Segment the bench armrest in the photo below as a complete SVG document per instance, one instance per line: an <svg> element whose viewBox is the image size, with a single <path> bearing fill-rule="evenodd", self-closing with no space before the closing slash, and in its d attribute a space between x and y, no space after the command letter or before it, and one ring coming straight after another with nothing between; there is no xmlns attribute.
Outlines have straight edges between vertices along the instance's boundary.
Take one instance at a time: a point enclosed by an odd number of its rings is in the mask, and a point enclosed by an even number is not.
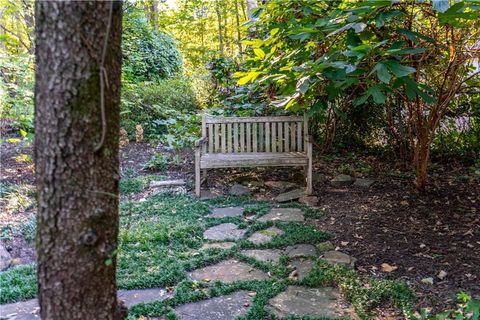
<svg viewBox="0 0 480 320"><path fill-rule="evenodd" d="M194 146L197 148L201 147L203 144L207 142L207 137L203 137L195 141Z"/></svg>

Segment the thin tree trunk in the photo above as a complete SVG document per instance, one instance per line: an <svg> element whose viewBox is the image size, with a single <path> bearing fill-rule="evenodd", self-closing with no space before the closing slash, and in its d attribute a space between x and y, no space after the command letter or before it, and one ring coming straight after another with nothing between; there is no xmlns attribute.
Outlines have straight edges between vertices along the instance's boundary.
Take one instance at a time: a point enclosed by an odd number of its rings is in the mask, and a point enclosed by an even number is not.
<svg viewBox="0 0 480 320"><path fill-rule="evenodd" d="M235 0L235 15L236 21L237 39L237 43L239 51L239 54L240 60L242 59L243 51L241 39L240 23L239 14L238 0Z"/></svg>
<svg viewBox="0 0 480 320"><path fill-rule="evenodd" d="M224 56L224 47L223 43L222 26L222 19L219 5L219 1L217 0L215 4L215 8L217 16L218 25L219 43L219 49L222 56Z"/></svg>
<svg viewBox="0 0 480 320"><path fill-rule="evenodd" d="M122 3L118 1L110 2L84 1L68 2L36 1L36 36L35 109L35 153L38 208L37 213L37 270L40 311L42 319L121 319L124 315L123 308L117 304L115 276L118 227L118 168L119 112L120 92ZM102 82L104 103L102 116L101 90Z"/></svg>

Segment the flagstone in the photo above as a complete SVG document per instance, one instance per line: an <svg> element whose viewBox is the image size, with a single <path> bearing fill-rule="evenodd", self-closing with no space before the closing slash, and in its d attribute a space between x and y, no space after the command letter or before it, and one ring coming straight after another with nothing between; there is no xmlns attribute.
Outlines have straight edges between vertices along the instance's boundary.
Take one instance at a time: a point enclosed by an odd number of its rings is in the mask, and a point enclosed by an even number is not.
<svg viewBox="0 0 480 320"><path fill-rule="evenodd" d="M334 318L347 316L347 314L342 307L340 301L340 295L337 289L328 287L322 288L310 288L298 286L289 286L286 290L275 297L269 300L269 307L274 314L281 319L292 316L303 317L317 317Z"/></svg>
<svg viewBox="0 0 480 320"><path fill-rule="evenodd" d="M244 235L247 229L239 229L238 226L232 223L225 223L218 225L214 226L208 229L204 233L204 238L208 240L216 241L231 240L237 240L241 239Z"/></svg>
<svg viewBox="0 0 480 320"><path fill-rule="evenodd" d="M253 249L251 250L242 250L241 253L249 257L251 257L263 262L269 262L278 263L283 252L283 251L276 249L269 249L259 250Z"/></svg>
<svg viewBox="0 0 480 320"><path fill-rule="evenodd" d="M248 311L252 303L252 295L247 291L239 291L228 295L220 296L205 300L186 304L180 306L175 309L175 314L179 320L230 320L245 315Z"/></svg>
<svg viewBox="0 0 480 320"><path fill-rule="evenodd" d="M259 218L258 221L273 221L296 222L303 222L304 220L304 216L302 210L301 210L297 208L272 208L269 213Z"/></svg>
<svg viewBox="0 0 480 320"><path fill-rule="evenodd" d="M241 207L224 207L220 208L214 208L212 213L206 216L209 217L216 218L235 217L242 216L243 214L244 209Z"/></svg>
<svg viewBox="0 0 480 320"><path fill-rule="evenodd" d="M269 277L266 273L247 264L233 259L222 261L216 264L204 267L193 271L189 273L189 277L193 280L207 282L211 282L220 281L224 283L232 283L236 281L259 280L269 279Z"/></svg>

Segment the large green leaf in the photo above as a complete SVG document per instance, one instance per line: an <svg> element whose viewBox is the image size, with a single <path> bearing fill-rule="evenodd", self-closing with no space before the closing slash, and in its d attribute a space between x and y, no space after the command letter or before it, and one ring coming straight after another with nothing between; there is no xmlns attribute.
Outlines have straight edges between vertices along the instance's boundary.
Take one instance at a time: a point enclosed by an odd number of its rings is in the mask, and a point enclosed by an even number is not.
<svg viewBox="0 0 480 320"><path fill-rule="evenodd" d="M403 77L415 72L416 70L415 68L403 65L401 65L398 61L394 60L389 60L384 62L387 66L390 71L397 77Z"/></svg>
<svg viewBox="0 0 480 320"><path fill-rule="evenodd" d="M376 72L377 70L377 76L379 80L387 84L390 82L391 77L388 71L388 70L387 66L383 63L378 63L375 67Z"/></svg>

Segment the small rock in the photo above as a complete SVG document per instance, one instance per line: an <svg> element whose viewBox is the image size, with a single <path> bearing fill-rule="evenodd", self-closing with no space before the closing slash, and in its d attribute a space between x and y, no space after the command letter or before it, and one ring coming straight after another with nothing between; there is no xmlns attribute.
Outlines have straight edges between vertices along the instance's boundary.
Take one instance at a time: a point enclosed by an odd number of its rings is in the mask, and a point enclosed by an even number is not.
<svg viewBox="0 0 480 320"><path fill-rule="evenodd" d="M250 189L240 184L235 184L230 188L229 193L230 195L237 196L241 196L250 195L251 193Z"/></svg>
<svg viewBox="0 0 480 320"><path fill-rule="evenodd" d="M316 207L318 203L318 197L314 196L309 196L305 195L298 200L299 202L304 204L308 206L309 207Z"/></svg>
<svg viewBox="0 0 480 320"><path fill-rule="evenodd" d="M433 285L434 283L433 277L428 277L421 280L421 282L425 284Z"/></svg>
<svg viewBox="0 0 480 320"><path fill-rule="evenodd" d="M6 270L10 265L11 263L11 256L10 254L3 245L3 244L0 243L0 271Z"/></svg>
<svg viewBox="0 0 480 320"><path fill-rule="evenodd" d="M294 190L284 193L278 195L275 199L275 201L280 202L285 202L295 200L305 195L305 190L303 189L294 189Z"/></svg>
<svg viewBox="0 0 480 320"><path fill-rule="evenodd" d="M326 241L317 244L316 247L319 252L324 252L334 250L334 246L330 241Z"/></svg>
<svg viewBox="0 0 480 320"><path fill-rule="evenodd" d="M374 180L370 179L366 179L358 178L353 185L358 187L365 188L369 188L372 184L373 186Z"/></svg>
<svg viewBox="0 0 480 320"><path fill-rule="evenodd" d="M343 265L350 268L354 268L355 264L355 263L357 259L346 254L338 251L329 251L324 254L323 260L324 258L328 263L333 264L338 264Z"/></svg>
<svg viewBox="0 0 480 320"><path fill-rule="evenodd" d="M296 244L298 245L288 246L285 250L286 254L291 258L306 257L316 257L318 254L316 249L313 245L307 244Z"/></svg>
<svg viewBox="0 0 480 320"><path fill-rule="evenodd" d="M333 179L330 181L333 186L348 186L352 184L355 180L354 178L348 175L343 174L339 174L341 175L338 175Z"/></svg>

